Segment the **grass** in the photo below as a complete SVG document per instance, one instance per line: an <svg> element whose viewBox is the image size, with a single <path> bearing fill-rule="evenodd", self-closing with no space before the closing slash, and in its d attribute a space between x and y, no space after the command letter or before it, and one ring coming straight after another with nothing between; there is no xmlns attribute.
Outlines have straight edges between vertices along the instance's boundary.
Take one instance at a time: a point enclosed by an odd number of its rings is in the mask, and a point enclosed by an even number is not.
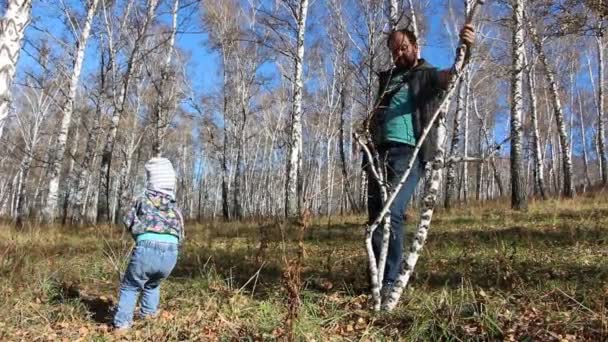
<svg viewBox="0 0 608 342"><path fill-rule="evenodd" d="M367 292L366 265L361 217L332 218L331 224L322 219L316 220L304 237L305 251L301 313L293 329L300 340L320 340L493 341L606 340L608 336L607 304L608 292L608 195L596 194L573 199L531 203L528 213L513 212L502 203L472 204L449 213L437 212L428 240L412 281L395 312L377 314L370 311ZM119 278L133 242L120 229L103 226L77 228L31 227L19 232L7 226L0 227L0 340L65 340L108 341L121 339L140 340L263 340L284 339L286 335L284 320L287 314L286 291L282 288L283 254L294 255L297 247L291 236L291 227L270 222L196 224L187 227L187 240L173 275L163 284L160 317L155 321L137 321L133 330L121 337L114 336L108 329L116 299ZM260 252L260 236L266 236L267 247Z"/></svg>

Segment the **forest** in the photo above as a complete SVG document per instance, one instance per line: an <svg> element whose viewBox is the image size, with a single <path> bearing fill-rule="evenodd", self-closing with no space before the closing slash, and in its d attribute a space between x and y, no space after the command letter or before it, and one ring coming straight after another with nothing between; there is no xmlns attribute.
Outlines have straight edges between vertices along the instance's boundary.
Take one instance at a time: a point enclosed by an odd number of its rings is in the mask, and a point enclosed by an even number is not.
<svg viewBox="0 0 608 342"><path fill-rule="evenodd" d="M0 335L1 340L215 340L596 341L608 339L608 270L604 262L608 251L608 154L606 143L608 1L593 0L1 0L0 5ZM369 182L381 184L383 205L390 206L391 189L385 185L386 170L365 171L374 152L369 125L379 107L381 75L394 66L390 35L400 28L415 34L420 58L452 75L426 136L418 140L416 154L427 139L436 149L404 215L406 224L403 277L387 304L379 296L387 250L376 260L372 252L372 230L384 228L387 249L390 219L368 222ZM147 186L146 162L160 155L171 162L177 179L174 198L183 216L185 236L174 271L164 284L157 321L136 321L126 336L111 335L112 317L134 243L122 219ZM474 27L474 44L464 45L461 30L466 23Z"/></svg>

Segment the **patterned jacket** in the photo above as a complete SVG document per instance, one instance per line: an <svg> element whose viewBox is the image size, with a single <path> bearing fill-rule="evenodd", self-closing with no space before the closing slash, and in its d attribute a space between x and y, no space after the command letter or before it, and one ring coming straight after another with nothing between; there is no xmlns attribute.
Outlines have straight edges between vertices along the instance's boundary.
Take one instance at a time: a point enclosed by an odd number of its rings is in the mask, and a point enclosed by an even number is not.
<svg viewBox="0 0 608 342"><path fill-rule="evenodd" d="M182 244L184 237L184 226L183 217L172 196L167 195L163 193L151 190L146 190L144 195L137 199L123 220L127 230L129 230L133 237L148 232L166 234L170 234L177 237Z"/></svg>

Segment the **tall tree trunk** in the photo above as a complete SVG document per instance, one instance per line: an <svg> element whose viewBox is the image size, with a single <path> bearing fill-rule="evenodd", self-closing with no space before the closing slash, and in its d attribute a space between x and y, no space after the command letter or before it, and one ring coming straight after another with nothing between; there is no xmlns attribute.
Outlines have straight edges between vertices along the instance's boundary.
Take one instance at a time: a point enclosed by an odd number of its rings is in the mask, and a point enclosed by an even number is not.
<svg viewBox="0 0 608 342"><path fill-rule="evenodd" d="M26 183L30 169L31 164L32 160L32 152L27 149L25 155L20 166L19 176L19 180L18 185L16 190L17 196L16 214L15 223L18 228L22 227L24 222L26 205L25 207L26 191Z"/></svg>
<svg viewBox="0 0 608 342"><path fill-rule="evenodd" d="M347 163L344 143L346 138L345 133L345 118L344 118L346 110L346 83L343 79L341 86L340 95L340 121L339 132L340 136L339 145L339 151L340 155L342 176L344 183L345 192L348 202L350 205L351 210L358 210L357 204L352 193L353 190L351 180L348 171L348 164Z"/></svg>
<svg viewBox="0 0 608 342"><path fill-rule="evenodd" d="M82 223L85 213L87 194L87 189L90 183L90 176L97 145L97 142L101 128L100 124L101 116L102 97L100 96L96 102L95 113L85 148L83 160L75 180L76 192L74 195L74 208L73 212L72 223L78 224ZM104 58L102 54L101 58L100 85L100 94L103 94L103 90L105 87Z"/></svg>
<svg viewBox="0 0 608 342"><path fill-rule="evenodd" d="M162 152L164 141L165 132L169 124L170 114L166 111L174 109L172 108L166 108L168 103L174 95L174 89L170 90L166 89L167 83L174 81L169 79L171 74L170 70L177 30L177 24L179 4L179 0L174 0L173 6L171 11L172 17L172 21L171 30L168 43L167 54L164 64L161 68L160 73L161 78L157 88L156 100L154 112L155 116L155 133L153 147L153 152L155 156L160 157Z"/></svg>
<svg viewBox="0 0 608 342"><path fill-rule="evenodd" d="M482 185L484 181L483 172L484 174L484 162L478 162L476 168L476 186L475 190L476 194L476 200L479 201L483 200L482 193ZM484 158L483 147L482 139L481 138L483 133L483 129L481 127L478 132L479 135L478 146L479 155L483 161ZM485 122L481 124L485 126Z"/></svg>
<svg viewBox="0 0 608 342"><path fill-rule="evenodd" d="M289 153L286 170L285 215L288 217L294 217L298 215L301 203L302 189L302 124L301 120L302 114L303 80L303 67L305 47L305 32L309 0L300 0L297 15L297 30L296 53L294 57L293 99L293 104L290 133Z"/></svg>
<svg viewBox="0 0 608 342"><path fill-rule="evenodd" d="M240 221L243 217L243 210L242 206L241 201L243 195L242 182L244 169L243 160L244 138L246 123L246 113L245 115L246 107L241 108L242 116L242 121L240 129L239 136L237 140L237 152L235 164L234 166L235 170L234 179L233 202L234 218Z"/></svg>
<svg viewBox="0 0 608 342"><path fill-rule="evenodd" d="M460 141L462 117L464 110L465 85L463 79L459 84L457 100L457 106L453 124L453 129L452 138L450 146L450 155L448 159L446 175L446 191L444 199L444 205L447 210L451 209L456 196L456 178L457 174L456 169L457 164L454 159L457 157Z"/></svg>
<svg viewBox="0 0 608 342"><path fill-rule="evenodd" d="M222 216L225 221L230 220L231 214L229 204L229 182L230 178L228 166L229 140L229 129L228 124L230 115L229 96L228 92L230 88L229 83L230 79L229 74L229 68L227 52L228 52L224 45L222 48L223 72L223 110L222 114L223 122L223 137L222 148L221 167L222 171L221 182L221 194Z"/></svg>
<svg viewBox="0 0 608 342"><path fill-rule="evenodd" d="M445 137L445 113L449 98L456 87L455 83L463 71L463 67L466 66L465 56L467 52L467 47L460 40L453 69L456 75L449 84L446 95L435 114L429 121L429 124L435 124L435 134L433 141L436 153L432 162L429 180L425 189L425 193L421 207L420 218L414 238L409 248L404 254L404 265L401 271L393 289L382 305L385 310L390 311L394 309L398 302L402 292L409 280L411 276L427 237L435 207L438 198L442 176L442 169L444 162L444 153L443 144ZM470 24L483 1L478 1L473 6L465 19L465 23ZM421 144L428 132L433 127L427 127L421 135L420 140L417 144L413 157L410 161L410 168L413 163ZM388 209L385 204L383 211ZM409 169L404 176L407 177ZM402 177L401 183L405 181ZM374 290L374 295L378 294Z"/></svg>
<svg viewBox="0 0 608 342"><path fill-rule="evenodd" d="M589 173L588 160L586 135L584 119L583 115L583 111L582 100L580 92L579 92L577 97L579 108L579 115L581 134L581 140L583 156L584 169L585 179L585 187L591 187L592 185Z"/></svg>
<svg viewBox="0 0 608 342"><path fill-rule="evenodd" d="M49 188L45 207L43 213L45 223L51 223L55 219L57 212L59 185L62 164L65 157L65 152L69 128L71 124L75 98L85 54L87 44L93 20L99 0L93 0L89 6L81 35L78 39L77 44L77 48L73 64L73 68L66 101L63 108L63 115L60 130L57 139L54 158L51 159Z"/></svg>
<svg viewBox="0 0 608 342"><path fill-rule="evenodd" d="M68 217L72 208L71 204L73 200L72 199L74 192L73 188L76 176L74 172L75 161L75 157L78 150L80 137L80 125L83 118L78 119L78 115L75 120L76 124L72 138L72 144L69 153L70 156L66 176L64 191L64 200L62 220L62 226L67 224Z"/></svg>
<svg viewBox="0 0 608 342"><path fill-rule="evenodd" d="M24 34L25 30L28 25L30 20L32 0L7 0L5 3L6 8L4 17L0 20L0 119L0 138L2 137L3 129L8 117L10 107L11 87L23 41Z"/></svg>
<svg viewBox="0 0 608 342"><path fill-rule="evenodd" d="M482 117L479 112L477 104L477 101L473 100L473 108L475 115L479 120L478 141L478 153L483 162L477 163L476 171L477 175L476 184L476 200L480 202L483 198L483 194L484 172L484 160L486 159L485 154L483 150L484 146L483 142L485 142L483 138L486 131L486 119L485 115ZM492 153L492 151L489 152Z"/></svg>
<svg viewBox="0 0 608 342"><path fill-rule="evenodd" d="M563 186L563 193L564 197L573 198L575 193L572 179L573 175L572 168L572 161L570 153L570 143L566 131L564 115L559 96L558 87L554 77L554 73L545 55L542 47L542 43L530 21L528 19L528 26L530 35L540 59L541 63L545 69L546 77L550 87L550 94L554 109L554 113L557 125L562 158Z"/></svg>
<svg viewBox="0 0 608 342"><path fill-rule="evenodd" d="M527 70L528 86L530 101L530 112L532 128L532 140L534 164L534 179L535 187L539 192L544 201L547 198L544 181L544 166L541 149L539 128L538 125L538 119L537 100L535 91L536 87L534 73L534 67L533 65Z"/></svg>
<svg viewBox="0 0 608 342"><path fill-rule="evenodd" d="M470 82L470 68L466 68L465 73L463 76L463 80L465 88L465 92L463 108L463 158L466 160L468 157L468 150L469 136L468 132L469 128L469 120ZM469 163L465 162L461 164L463 168L462 174L462 178L463 198L465 203L468 203L468 185L468 164ZM468 1L465 2L468 4Z"/></svg>
<svg viewBox="0 0 608 342"><path fill-rule="evenodd" d="M596 37L598 65L598 84L597 89L598 97L597 104L598 113L597 115L598 119L597 143L599 152L600 172L603 186L608 185L608 161L606 156L605 137L604 108L604 49L601 34Z"/></svg>
<svg viewBox="0 0 608 342"><path fill-rule="evenodd" d="M523 101L522 97L523 67L524 39L523 20L524 0L513 0L513 10L512 63L511 96L511 181L511 205L514 210L523 210L527 209L527 196L523 171L523 150L522 145L523 135L522 131Z"/></svg>
<svg viewBox="0 0 608 342"><path fill-rule="evenodd" d="M399 8L398 3L399 5L399 0L388 0L389 14L389 23L391 31L395 30L397 27L400 17Z"/></svg>
<svg viewBox="0 0 608 342"><path fill-rule="evenodd" d="M111 200L112 189L111 174L111 167L115 144L119 125L125 111L127 102L131 79L134 77L133 72L136 63L135 59L140 55L139 50L145 42L148 36L147 33L148 28L153 19L159 0L147 0L147 13L142 25L138 31L130 54L128 59L123 81L118 100L114 99L114 112L112 116L102 156L100 171L100 180L98 192L97 207L97 218L98 222L106 222L110 221L112 215ZM113 71L117 72L116 59L116 52L114 46L110 46L110 55L113 65ZM131 6L134 2L128 1L124 16L125 23Z"/></svg>
<svg viewBox="0 0 608 342"><path fill-rule="evenodd" d="M410 19L411 24L410 25L412 31L416 37L417 39L418 46L422 46L422 37L420 36L420 32L418 28L417 21L416 11L412 0L408 0ZM421 49L418 50L418 56L416 57L420 58Z"/></svg>

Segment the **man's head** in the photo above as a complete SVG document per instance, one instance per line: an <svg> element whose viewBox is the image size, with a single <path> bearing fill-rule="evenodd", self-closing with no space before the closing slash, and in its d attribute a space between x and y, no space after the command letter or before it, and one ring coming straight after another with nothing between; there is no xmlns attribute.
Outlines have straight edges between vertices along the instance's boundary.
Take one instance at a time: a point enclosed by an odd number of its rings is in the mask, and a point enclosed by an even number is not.
<svg viewBox="0 0 608 342"><path fill-rule="evenodd" d="M416 37L413 32L407 29L401 29L390 32L387 43L392 55L395 66L400 68L409 69L413 68L416 64L418 55L418 46Z"/></svg>

